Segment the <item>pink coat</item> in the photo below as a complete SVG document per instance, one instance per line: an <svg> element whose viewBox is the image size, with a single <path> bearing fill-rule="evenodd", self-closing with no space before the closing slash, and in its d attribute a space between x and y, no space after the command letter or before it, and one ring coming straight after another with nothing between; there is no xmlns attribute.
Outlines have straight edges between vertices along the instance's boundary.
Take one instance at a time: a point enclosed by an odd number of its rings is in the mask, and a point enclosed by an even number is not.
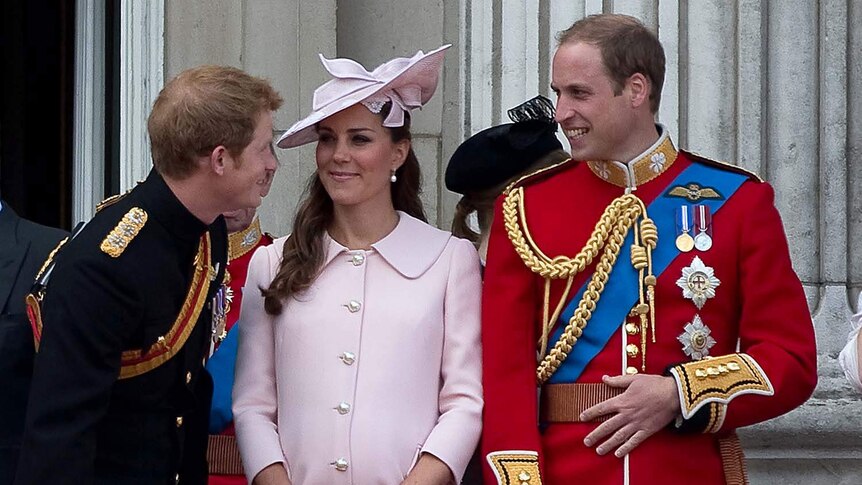
<svg viewBox="0 0 862 485"><path fill-rule="evenodd" d="M251 479L271 463L284 462L294 484L398 484L408 473L422 451L444 460L459 480L475 448L480 432L482 407L480 331L480 263L472 245L400 212L400 220L393 232L367 250L349 250L325 235L327 254L322 271L310 289L289 299L278 317L265 314L258 287L267 287L277 272L285 238L277 239L272 246L258 249L250 263L240 320L240 339L233 399L236 431L247 477Z"/></svg>

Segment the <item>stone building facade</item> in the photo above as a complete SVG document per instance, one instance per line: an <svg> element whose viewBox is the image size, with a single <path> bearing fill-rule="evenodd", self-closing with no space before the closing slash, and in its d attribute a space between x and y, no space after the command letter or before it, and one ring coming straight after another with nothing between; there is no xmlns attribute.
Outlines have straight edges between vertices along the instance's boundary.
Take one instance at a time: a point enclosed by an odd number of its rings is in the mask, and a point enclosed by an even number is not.
<svg viewBox="0 0 862 485"><path fill-rule="evenodd" d="M425 204L431 220L447 228L457 198L441 186L446 160L464 137L505 119L505 110L538 93L549 95L549 74L556 33L583 16L604 11L633 14L657 32L667 51L668 67L659 118L681 147L753 169L775 186L796 269L804 284L817 332L820 382L813 397L805 406L781 418L741 431L754 484L862 484L862 403L845 382L835 359L847 336L847 323L862 285L862 2L847 0L355 0L123 0L121 10L123 98L122 182L127 187L150 167L143 124L151 102L164 80L188 67L204 63L230 64L270 79L286 100L275 118L276 130L283 130L310 110L311 92L326 78L316 54L353 57L370 68L395 55L410 55L451 42L440 87L433 101L414 117L414 145L423 167ZM272 191L261 210L264 227L273 234L286 234L306 180L314 172L313 146L278 152L282 165ZM100 167L84 158L90 133L76 134L76 153L82 152L76 166L76 216L85 217L93 204L87 195ZM99 0L78 0L80 9L97 9Z"/></svg>

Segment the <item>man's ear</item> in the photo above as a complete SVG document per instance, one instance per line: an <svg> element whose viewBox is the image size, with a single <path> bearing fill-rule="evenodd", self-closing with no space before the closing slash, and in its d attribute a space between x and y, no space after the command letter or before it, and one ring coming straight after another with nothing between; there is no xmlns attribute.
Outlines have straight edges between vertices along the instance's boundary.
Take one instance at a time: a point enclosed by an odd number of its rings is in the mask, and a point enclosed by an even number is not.
<svg viewBox="0 0 862 485"><path fill-rule="evenodd" d="M227 163L230 156L227 150L223 145L219 145L210 153L208 161L209 169L213 172L219 175L223 175Z"/></svg>
<svg viewBox="0 0 862 485"><path fill-rule="evenodd" d="M645 103L649 103L651 89L651 85L648 79L643 74L638 72L631 75L626 82L628 89L628 94L632 109L633 108L638 108Z"/></svg>

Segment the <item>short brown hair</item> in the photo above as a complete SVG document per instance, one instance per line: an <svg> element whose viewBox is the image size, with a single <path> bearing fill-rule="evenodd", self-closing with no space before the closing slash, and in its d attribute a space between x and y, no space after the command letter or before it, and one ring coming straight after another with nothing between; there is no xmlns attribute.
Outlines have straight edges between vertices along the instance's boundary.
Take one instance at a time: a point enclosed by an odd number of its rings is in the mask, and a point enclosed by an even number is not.
<svg viewBox="0 0 862 485"><path fill-rule="evenodd" d="M224 145L232 156L237 156L252 140L257 121L262 112L277 110L284 101L266 80L252 76L239 69L231 67L207 65L189 69L176 76L161 90L154 104L148 120L148 128L154 165L159 174L178 179L185 178L193 172L196 158L207 155L219 145Z"/></svg>
<svg viewBox="0 0 862 485"><path fill-rule="evenodd" d="M577 21L572 26L557 35L558 46L570 42L583 42L597 46L600 50L605 68L615 87L615 94L619 95L626 81L634 73L642 73L651 83L650 98L650 107L653 114L658 111L665 74L665 56L663 48L656 35L634 17L618 14L596 14Z"/></svg>

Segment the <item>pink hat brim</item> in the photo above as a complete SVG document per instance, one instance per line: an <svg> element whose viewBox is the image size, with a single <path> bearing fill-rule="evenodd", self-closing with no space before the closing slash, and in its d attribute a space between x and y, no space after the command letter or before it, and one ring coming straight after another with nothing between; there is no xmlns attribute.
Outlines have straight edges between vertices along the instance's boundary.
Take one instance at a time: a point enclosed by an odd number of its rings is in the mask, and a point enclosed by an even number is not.
<svg viewBox="0 0 862 485"><path fill-rule="evenodd" d="M300 146L317 140L316 124L334 114L350 107L384 91L396 89L403 86L415 85L420 88L422 105L428 102L436 90L439 80L439 75L443 62L444 52L452 45L448 44L426 54L419 51L411 63L401 70L391 74L385 83L354 80L349 80L352 84L346 95L329 103L320 109L313 111L306 117L298 121L287 130L278 140L277 146L281 148L290 148ZM356 82L368 82L367 86L355 89ZM332 79L326 83L335 83L343 81L339 79Z"/></svg>

